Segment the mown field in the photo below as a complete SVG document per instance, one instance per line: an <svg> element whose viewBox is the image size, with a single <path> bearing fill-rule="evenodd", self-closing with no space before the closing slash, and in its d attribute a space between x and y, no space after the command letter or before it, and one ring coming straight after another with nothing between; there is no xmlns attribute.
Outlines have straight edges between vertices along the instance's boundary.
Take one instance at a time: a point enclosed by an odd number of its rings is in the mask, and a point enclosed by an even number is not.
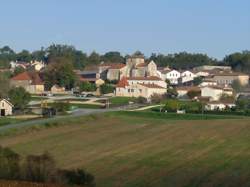
<svg viewBox="0 0 250 187"><path fill-rule="evenodd" d="M96 176L97 186L104 187L147 187L152 186L156 187L177 186L250 186L250 118L243 118L219 119L215 116L206 117L205 120L201 120L200 116L197 117L188 115L186 119L177 115L170 117L155 115L146 115L146 113L134 113L114 112L116 113L102 114L79 118L78 120L72 121L67 125L52 127L0 138L0 145L11 147L16 151L22 155L33 154L38 154L47 151L51 152L55 157L58 162L60 167L69 168L83 167ZM226 118L224 115L218 118Z"/></svg>

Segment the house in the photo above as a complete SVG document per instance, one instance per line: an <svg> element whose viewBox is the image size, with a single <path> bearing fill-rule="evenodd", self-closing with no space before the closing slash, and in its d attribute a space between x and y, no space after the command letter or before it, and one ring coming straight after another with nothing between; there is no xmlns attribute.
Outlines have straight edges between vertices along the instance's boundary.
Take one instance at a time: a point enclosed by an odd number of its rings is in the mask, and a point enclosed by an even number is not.
<svg viewBox="0 0 250 187"><path fill-rule="evenodd" d="M210 86L216 86L217 84L217 82L213 80L209 79L205 79L200 83L199 87Z"/></svg>
<svg viewBox="0 0 250 187"><path fill-rule="evenodd" d="M14 87L22 87L28 92L32 94L39 94L44 92L44 84L42 80L41 79L39 74L35 72L26 72L28 71L24 72L15 76L16 77L11 78L10 83L11 86Z"/></svg>
<svg viewBox="0 0 250 187"><path fill-rule="evenodd" d="M181 82L183 83L193 81L196 76L193 72L189 70L184 70L186 71L182 71L181 74Z"/></svg>
<svg viewBox="0 0 250 187"><path fill-rule="evenodd" d="M210 111L217 110L225 110L227 108L234 108L236 106L234 102L228 102L216 101L212 101L207 103L206 102L205 109Z"/></svg>
<svg viewBox="0 0 250 187"><path fill-rule="evenodd" d="M162 72L161 70L162 76L164 79L165 80L169 80L171 85L177 85L178 83L179 78L180 80L181 74L179 71L175 70L163 70Z"/></svg>
<svg viewBox="0 0 250 187"><path fill-rule="evenodd" d="M120 80L116 87L115 95L117 96L128 97L143 97L149 99L152 95L157 94L161 95L166 94L167 90L167 86L165 82L161 79L157 77L152 77L154 76L150 77L133 77L127 78L125 77Z"/></svg>
<svg viewBox="0 0 250 187"><path fill-rule="evenodd" d="M44 67L45 69L45 63L41 61L31 61L30 64L32 68L36 71L41 71Z"/></svg>
<svg viewBox="0 0 250 187"><path fill-rule="evenodd" d="M199 87L195 86L183 86L179 87L176 87L176 92L177 90L178 96L179 98L183 98L187 97L187 93L190 91L201 92L201 89Z"/></svg>
<svg viewBox="0 0 250 187"><path fill-rule="evenodd" d="M126 65L121 63L113 63L109 64L109 65L107 73L107 80L111 80L109 81L116 80L120 80L121 78L122 77L126 75ZM103 66L102 64L101 66Z"/></svg>
<svg viewBox="0 0 250 187"><path fill-rule="evenodd" d="M10 63L11 69L13 72L16 68L20 67L24 69L27 69L30 65L30 64L26 62L16 61L11 61Z"/></svg>
<svg viewBox="0 0 250 187"><path fill-rule="evenodd" d="M233 94L233 89L230 87L214 86L203 86L205 87L201 87L201 97L210 97L211 102L212 101L216 101L220 100L221 96L225 94L225 95L232 96Z"/></svg>
<svg viewBox="0 0 250 187"><path fill-rule="evenodd" d="M218 85L231 85L234 81L238 81L242 86L248 85L249 83L249 75L239 72L220 72L213 75L213 80L217 82Z"/></svg>
<svg viewBox="0 0 250 187"><path fill-rule="evenodd" d="M53 85L51 88L51 92L52 94L56 94L65 93L65 87L61 87L58 85Z"/></svg>
<svg viewBox="0 0 250 187"><path fill-rule="evenodd" d="M14 106L7 100L5 99L0 99L0 117L12 115L12 111Z"/></svg>

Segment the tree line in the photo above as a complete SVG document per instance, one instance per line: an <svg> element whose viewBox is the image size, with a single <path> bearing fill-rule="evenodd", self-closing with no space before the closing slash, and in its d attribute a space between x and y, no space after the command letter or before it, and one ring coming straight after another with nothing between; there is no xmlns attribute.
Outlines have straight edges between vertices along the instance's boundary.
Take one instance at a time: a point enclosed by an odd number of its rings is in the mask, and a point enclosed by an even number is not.
<svg viewBox="0 0 250 187"><path fill-rule="evenodd" d="M54 159L52 155L48 153L46 153L39 155L29 155L22 159L20 155L12 150L8 148L4 148L0 146L0 179L5 180L9 180L22 181L40 183L49 183L65 185L75 185L87 187L95 187L95 180L93 175L89 173L82 169L77 169L67 170L58 168Z"/></svg>
<svg viewBox="0 0 250 187"><path fill-rule="evenodd" d="M68 62L72 65L74 69L82 69L89 65L94 65L98 64L103 61L110 63L124 63L126 58L129 55L123 55L119 52L115 51L108 52L102 55L94 51L89 54L75 48L74 46L53 44L46 48L42 48L38 50L31 52L27 50L23 50L20 52L16 52L8 46L0 47L0 68L8 68L10 64L8 63L11 61L19 61L28 62L34 60L43 61L47 64L60 61ZM235 70L246 72L250 73L250 51L243 51L227 55L222 61L212 58L205 54L181 52L179 53L163 55L165 54L157 54L153 53L147 60L154 60L157 65L165 67L168 66L171 68L180 69L189 69L197 66L206 65L227 65L231 66Z"/></svg>

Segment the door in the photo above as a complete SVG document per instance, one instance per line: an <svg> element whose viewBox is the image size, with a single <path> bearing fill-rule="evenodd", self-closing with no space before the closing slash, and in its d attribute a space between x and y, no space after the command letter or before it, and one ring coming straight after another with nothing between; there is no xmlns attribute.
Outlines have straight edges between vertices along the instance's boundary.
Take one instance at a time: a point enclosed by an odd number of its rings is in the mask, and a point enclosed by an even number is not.
<svg viewBox="0 0 250 187"><path fill-rule="evenodd" d="M5 116L5 109L1 109L1 115L0 116Z"/></svg>

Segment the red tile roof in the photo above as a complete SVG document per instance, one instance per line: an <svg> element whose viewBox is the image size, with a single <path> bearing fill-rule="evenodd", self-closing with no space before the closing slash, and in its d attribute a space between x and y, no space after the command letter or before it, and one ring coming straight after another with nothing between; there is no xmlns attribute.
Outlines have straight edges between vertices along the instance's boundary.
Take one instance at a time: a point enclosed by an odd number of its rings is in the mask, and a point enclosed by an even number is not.
<svg viewBox="0 0 250 187"><path fill-rule="evenodd" d="M126 88L124 87L129 86L128 82L126 77L124 77L118 82L119 83L115 86L121 88Z"/></svg>
<svg viewBox="0 0 250 187"><path fill-rule="evenodd" d="M22 72L24 73L21 73L10 79L13 81L32 81L31 84L34 85L43 85L43 82L40 77L38 73L26 72Z"/></svg>
<svg viewBox="0 0 250 187"><path fill-rule="evenodd" d="M32 79L28 73L29 72L25 72L21 73L13 77L11 80L21 81L28 80L32 80Z"/></svg>

